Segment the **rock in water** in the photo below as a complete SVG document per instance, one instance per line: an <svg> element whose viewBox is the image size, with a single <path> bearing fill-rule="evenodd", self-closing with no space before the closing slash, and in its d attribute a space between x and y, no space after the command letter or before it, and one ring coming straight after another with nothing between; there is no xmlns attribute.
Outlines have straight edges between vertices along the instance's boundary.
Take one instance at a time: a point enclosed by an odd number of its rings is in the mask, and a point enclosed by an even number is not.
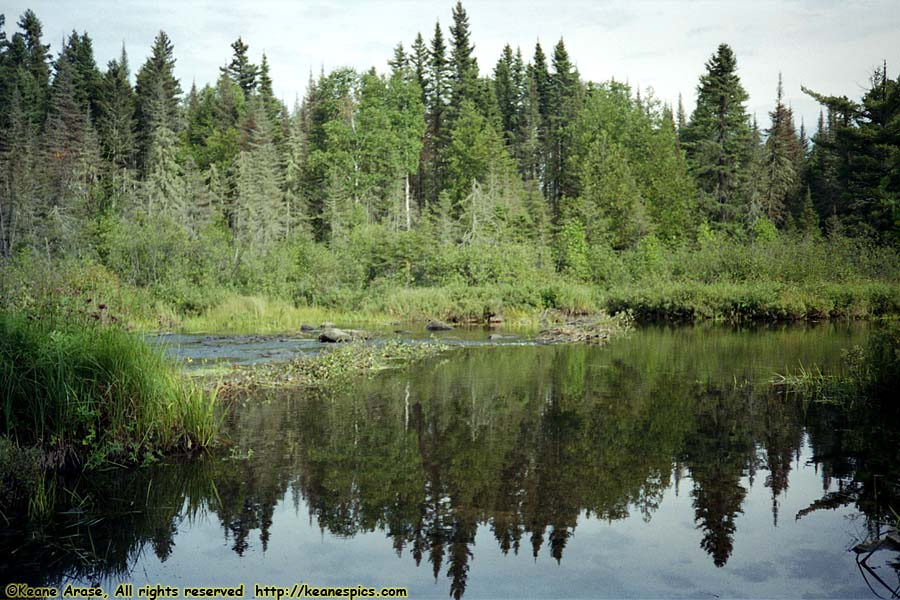
<svg viewBox="0 0 900 600"><path fill-rule="evenodd" d="M436 320L432 320L426 325L426 329L430 331L446 331L453 330L453 327L450 325L441 321Z"/></svg>
<svg viewBox="0 0 900 600"><path fill-rule="evenodd" d="M301 331L306 332L316 331L317 329L316 327L312 325L307 323L303 323L300 328Z"/></svg>
<svg viewBox="0 0 900 600"><path fill-rule="evenodd" d="M349 333L332 327L326 329L319 335L318 339L320 342L331 343L347 342L351 341L352 337Z"/></svg>

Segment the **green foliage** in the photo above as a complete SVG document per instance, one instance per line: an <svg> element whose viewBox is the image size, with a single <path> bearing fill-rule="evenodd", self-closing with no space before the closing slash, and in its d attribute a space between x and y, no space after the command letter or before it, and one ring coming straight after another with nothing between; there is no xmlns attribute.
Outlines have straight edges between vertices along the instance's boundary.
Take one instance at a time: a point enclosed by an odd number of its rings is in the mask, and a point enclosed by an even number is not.
<svg viewBox="0 0 900 600"><path fill-rule="evenodd" d="M701 76L697 91L697 104L688 124L681 134L682 142L687 151L690 167L706 200L704 207L708 216L719 221L731 221L738 217L749 200L742 193L750 164L752 143L749 121L744 104L748 98L737 74L737 61L732 49L726 44L722 44L706 64L706 73Z"/></svg>
<svg viewBox="0 0 900 600"><path fill-rule="evenodd" d="M581 222L577 219L571 219L564 224L557 238L559 270L563 273L582 281L586 280L589 274L588 255L588 247L585 229Z"/></svg>
<svg viewBox="0 0 900 600"><path fill-rule="evenodd" d="M40 22L30 10L18 22L21 31L0 46L0 259L13 278L1 285L12 290L3 305L35 305L23 278L62 268L76 274L100 272L119 283L128 322L144 327L176 328L179 318L205 313L227 296L259 297L290 305L376 311L388 300L428 286L422 297L453 295L436 305L456 315L482 315L498 307L530 310L557 304L555 293L535 291L573 284L574 296L559 303L585 307L595 301L582 287L653 289L666 284L762 286L767 303L782 295L779 286L892 285L897 281L893 226L897 216L897 84L881 69L860 102L812 93L826 108L811 150L804 130L798 135L779 88L766 132L748 121L734 52L721 44L699 81L697 108L689 120L646 92L618 82L583 82L561 38L546 55L539 43L529 64L507 44L491 77L479 77L467 12L456 2L449 37L437 23L430 46L418 35L408 54L400 43L386 73L339 68L310 80L308 91L290 113L276 97L267 57L256 58L241 37L214 85L194 86L183 100L172 41L160 31L131 88L126 51L100 74L87 33L68 36L52 69ZM880 314L894 302L890 292L883 297L849 301L850 314ZM816 301L811 315L843 312ZM478 289L470 303L459 295L466 285ZM508 292L509 285L525 285L520 297Z"/></svg>
<svg viewBox="0 0 900 600"><path fill-rule="evenodd" d="M214 432L215 393L206 392L185 382L159 349L153 349L140 339L114 326L103 324L105 308L100 306L85 319L62 304L55 312L45 310L40 317L29 317L4 312L0 318L0 387L4 390L2 399L3 433L25 446L35 445L47 453L49 463L59 465L82 462L91 467L108 461L140 461L145 454L204 446L210 443Z"/></svg>

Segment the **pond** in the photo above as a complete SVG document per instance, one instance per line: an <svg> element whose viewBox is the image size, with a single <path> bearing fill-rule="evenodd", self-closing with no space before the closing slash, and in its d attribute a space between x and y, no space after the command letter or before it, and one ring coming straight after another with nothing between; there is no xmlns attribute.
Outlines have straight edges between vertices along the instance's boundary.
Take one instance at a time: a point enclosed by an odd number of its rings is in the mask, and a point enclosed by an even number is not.
<svg viewBox="0 0 900 600"><path fill-rule="evenodd" d="M260 583L282 585L405 587L412 598L637 597L866 597L891 594L873 576L894 587L900 584L897 552L878 551L860 568L852 548L897 521L900 425L875 414L852 414L783 393L770 383L774 374L803 365L838 371L843 349L865 342L867 327L842 324L741 329L722 327L646 327L606 347L477 343L484 333L456 334L460 345L438 358L325 391L264 393L239 401L224 421L229 449L188 462L169 462L142 469L96 473L61 482L59 514L41 527L20 523L7 524L0 538L1 579L51 585L67 582L114 584L229 585ZM247 348L276 357L316 346L289 340L205 338L225 356L253 362ZM191 357L204 338L169 339L175 354Z"/></svg>

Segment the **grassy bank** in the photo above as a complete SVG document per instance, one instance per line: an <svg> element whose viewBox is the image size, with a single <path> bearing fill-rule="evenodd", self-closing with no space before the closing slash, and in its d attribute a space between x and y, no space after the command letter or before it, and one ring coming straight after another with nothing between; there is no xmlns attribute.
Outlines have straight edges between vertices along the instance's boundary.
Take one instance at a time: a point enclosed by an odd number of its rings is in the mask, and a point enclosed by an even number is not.
<svg viewBox="0 0 900 600"><path fill-rule="evenodd" d="M216 393L188 382L159 349L152 348L140 339L116 326L102 323L102 319L80 319L69 314L49 313L38 318L0 312L0 402L2 406L2 433L21 447L37 447L43 452L48 466L58 467L75 465L96 466L106 463L134 463L165 453L200 448L208 445L214 438Z"/></svg>
<svg viewBox="0 0 900 600"><path fill-rule="evenodd" d="M778 282L706 283L691 282L632 285L600 293L599 304L612 313L629 311L640 322L719 320L733 322L753 321L818 320L841 318L862 319L867 318L894 317L900 315L900 284L877 282L830 284L790 284Z"/></svg>
<svg viewBox="0 0 900 600"><path fill-rule="evenodd" d="M362 244L356 250L319 244L288 246L269 263L260 263L242 279L227 278L219 269L198 280L174 275L152 279L140 278L95 259L47 260L25 254L0 263L0 308L39 316L68 303L70 310L87 316L86 298L107 304L109 317L137 330L197 333L281 333L329 321L352 327L388 326L397 321L426 321L433 318L456 323L484 322L492 318L533 327L550 318L603 312L630 312L637 321L761 321L883 318L900 316L900 254L894 247L877 245L863 238L793 234L747 240L708 231L696 240L677 244L645 243L624 251L594 252L585 258L585 270L556 269L550 252L535 257L522 254L520 246L474 247L446 255L422 254L418 265L395 274L396 264L375 252L378 244Z"/></svg>

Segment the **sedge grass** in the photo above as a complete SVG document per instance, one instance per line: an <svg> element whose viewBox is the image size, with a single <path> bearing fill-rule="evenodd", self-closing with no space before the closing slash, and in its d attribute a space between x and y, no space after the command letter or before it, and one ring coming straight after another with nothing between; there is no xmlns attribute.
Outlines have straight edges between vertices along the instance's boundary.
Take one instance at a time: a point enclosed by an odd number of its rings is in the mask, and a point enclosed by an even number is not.
<svg viewBox="0 0 900 600"><path fill-rule="evenodd" d="M0 385L3 416L1 433L21 445L40 447L46 454L48 463L59 466L74 464L98 465L107 462L137 462L149 455L207 446L215 435L216 393L200 389L184 377L159 349L150 346L136 336L116 327L60 315L50 315L30 319L12 313L0 313Z"/></svg>

